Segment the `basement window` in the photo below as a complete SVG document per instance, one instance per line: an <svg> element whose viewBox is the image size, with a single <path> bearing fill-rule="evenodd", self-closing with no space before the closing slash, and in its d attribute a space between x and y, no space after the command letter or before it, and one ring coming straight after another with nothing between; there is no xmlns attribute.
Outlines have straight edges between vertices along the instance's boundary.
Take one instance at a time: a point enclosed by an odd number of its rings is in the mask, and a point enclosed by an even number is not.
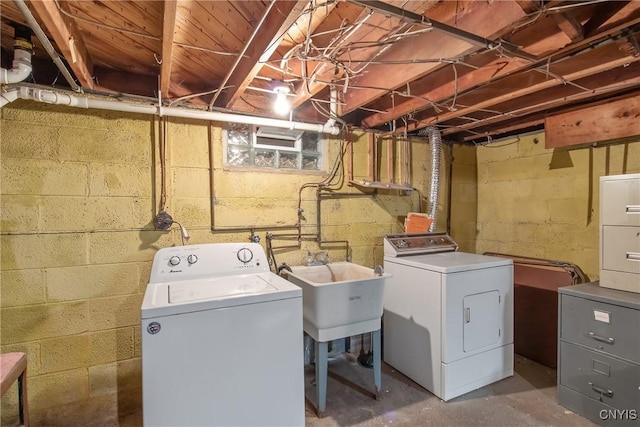
<svg viewBox="0 0 640 427"><path fill-rule="evenodd" d="M294 170L305 170L316 171L322 169L322 143L321 134L316 132L284 129L244 124L229 123L224 133L224 143L226 155L225 164L229 166L254 167Z"/></svg>

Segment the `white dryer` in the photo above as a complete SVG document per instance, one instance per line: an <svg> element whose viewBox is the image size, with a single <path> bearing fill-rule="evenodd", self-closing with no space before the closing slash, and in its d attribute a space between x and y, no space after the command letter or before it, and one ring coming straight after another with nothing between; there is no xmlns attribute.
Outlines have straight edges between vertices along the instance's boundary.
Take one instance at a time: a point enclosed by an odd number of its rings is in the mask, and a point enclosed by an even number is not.
<svg viewBox="0 0 640 427"><path fill-rule="evenodd" d="M148 426L303 426L305 420L302 311L302 293L300 288L271 272L263 249L259 244L220 243L163 248L156 253L141 310L143 389L143 424Z"/></svg>
<svg viewBox="0 0 640 427"><path fill-rule="evenodd" d="M384 240L384 270L392 276L386 280L383 321L383 357L386 362L420 385L445 401L504 378L513 375L513 265L510 259L458 252L456 243L445 233L388 235Z"/></svg>

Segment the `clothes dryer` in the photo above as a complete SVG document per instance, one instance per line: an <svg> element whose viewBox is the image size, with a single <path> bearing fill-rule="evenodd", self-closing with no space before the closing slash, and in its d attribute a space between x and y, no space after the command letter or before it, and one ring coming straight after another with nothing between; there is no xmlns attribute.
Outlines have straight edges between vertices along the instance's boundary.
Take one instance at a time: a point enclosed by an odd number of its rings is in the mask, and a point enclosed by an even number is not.
<svg viewBox="0 0 640 427"><path fill-rule="evenodd" d="M513 264L511 259L458 252L456 243L445 233L388 235L384 240L384 270L392 275L386 280L383 321L383 357L386 362L420 385L445 401L504 378L513 375Z"/></svg>

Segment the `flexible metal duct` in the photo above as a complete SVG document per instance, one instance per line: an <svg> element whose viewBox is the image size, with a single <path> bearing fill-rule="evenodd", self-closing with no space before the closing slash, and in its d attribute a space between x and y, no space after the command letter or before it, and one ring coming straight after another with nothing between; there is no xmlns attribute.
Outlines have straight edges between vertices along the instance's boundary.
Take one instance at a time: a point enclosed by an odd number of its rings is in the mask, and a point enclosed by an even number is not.
<svg viewBox="0 0 640 427"><path fill-rule="evenodd" d="M417 135L426 136L429 138L431 149L431 169L432 173L430 185L430 190L428 200L428 210L427 214L431 217L433 221L429 229L430 232L434 231L436 227L436 219L438 204L438 195L440 171L440 156L442 140L440 131L436 127L430 126L419 131Z"/></svg>

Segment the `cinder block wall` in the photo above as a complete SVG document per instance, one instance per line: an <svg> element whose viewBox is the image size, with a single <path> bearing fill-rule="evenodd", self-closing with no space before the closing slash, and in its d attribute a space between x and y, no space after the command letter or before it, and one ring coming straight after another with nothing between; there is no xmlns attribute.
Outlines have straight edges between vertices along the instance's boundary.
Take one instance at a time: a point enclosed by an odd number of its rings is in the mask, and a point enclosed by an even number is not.
<svg viewBox="0 0 640 427"><path fill-rule="evenodd" d="M544 149L544 132L501 141L477 148L478 192L477 232L477 253L488 251L565 261L577 264L593 281L599 278L599 229L599 176L640 172L640 141L573 149Z"/></svg>
<svg viewBox="0 0 640 427"><path fill-rule="evenodd" d="M154 254L158 248L181 244L179 230L155 231L152 224L161 193L159 156L160 124L157 118L113 112L81 110L17 100L1 110L1 212L0 341L2 352L25 351L28 355L30 409L33 424L63 426L136 425L140 424L141 382L139 311ZM227 227L295 224L297 220L297 196L301 183L322 181L327 174L266 173L258 170L244 171L224 169L222 155L222 132L219 124L169 118L167 137L166 176L167 211L190 231L191 243L249 241L250 231L229 232ZM416 192L404 195L393 191L380 191L371 197L338 197L322 201L322 238L328 240L349 240L351 261L370 266L383 263L382 236L401 231L402 216L419 205ZM306 261L306 251L328 250L331 260L344 260L346 253L341 243L320 248L314 241L304 241L300 250L276 250L278 263L300 264ZM412 182L426 196L430 180L428 143L421 141L413 143ZM303 233L316 231L315 189L305 189L303 193ZM354 179L367 177L367 138L360 135L354 143ZM208 145L211 137L214 147L216 231L211 232L211 204ZM2 424L12 424L17 418L15 386L2 400ZM441 181L438 229L446 229L447 156L443 154L443 177ZM326 171L338 153L338 141L331 141L326 159ZM359 190L346 186L336 192L360 194ZM289 245L292 241L274 240L274 246ZM265 231L258 233L265 245Z"/></svg>
<svg viewBox="0 0 640 427"><path fill-rule="evenodd" d="M452 150L451 206L450 236L458 243L460 251L475 253L476 249L478 191L477 168L476 148L472 146L453 145Z"/></svg>

